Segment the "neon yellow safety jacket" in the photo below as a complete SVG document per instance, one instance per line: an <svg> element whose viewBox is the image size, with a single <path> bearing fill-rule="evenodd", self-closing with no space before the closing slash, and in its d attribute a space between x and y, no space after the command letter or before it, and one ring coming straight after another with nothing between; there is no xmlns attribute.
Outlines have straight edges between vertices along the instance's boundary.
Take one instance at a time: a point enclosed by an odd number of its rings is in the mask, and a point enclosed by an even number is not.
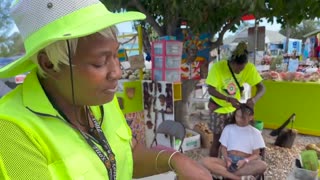
<svg viewBox="0 0 320 180"><path fill-rule="evenodd" d="M94 180L108 180L108 175L107 170L99 158L79 132L68 124L51 104L39 82L36 72L31 72L26 78L24 83L9 93L0 100L0 179L17 179L44 180L48 179L61 180L83 180L87 179ZM128 126L120 109L116 97L111 102L104 105L104 118L102 126L105 135L116 157L117 169L117 180L127 180L132 179L133 167L132 151L130 146L132 135ZM100 115L99 107L90 107L98 120Z"/></svg>

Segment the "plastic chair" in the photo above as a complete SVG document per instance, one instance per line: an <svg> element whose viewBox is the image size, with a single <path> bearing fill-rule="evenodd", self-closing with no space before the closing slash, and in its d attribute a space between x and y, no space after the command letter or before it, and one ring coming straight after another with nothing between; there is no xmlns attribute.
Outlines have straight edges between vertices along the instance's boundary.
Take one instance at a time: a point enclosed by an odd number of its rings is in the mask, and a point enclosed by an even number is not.
<svg viewBox="0 0 320 180"><path fill-rule="evenodd" d="M186 130L182 123L174 121L168 120L166 120L162 122L157 129L153 140L151 144L151 146L152 148L154 144L158 147L157 136L159 134L169 135L170 137L170 143L171 147L174 147L174 139L180 139L181 141L178 150L181 152L183 152L182 145L186 134Z"/></svg>

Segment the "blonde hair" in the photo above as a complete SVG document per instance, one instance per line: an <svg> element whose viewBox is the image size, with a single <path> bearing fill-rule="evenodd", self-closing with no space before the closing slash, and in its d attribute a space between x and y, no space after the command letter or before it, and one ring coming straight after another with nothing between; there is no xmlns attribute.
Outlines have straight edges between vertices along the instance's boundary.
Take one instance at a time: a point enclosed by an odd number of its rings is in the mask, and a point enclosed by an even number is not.
<svg viewBox="0 0 320 180"><path fill-rule="evenodd" d="M76 52L79 37L74 39L64 40L57 41L49 45L42 50L36 54L30 59L36 64L37 64L38 69L38 73L41 77L45 77L46 75L45 71L42 69L38 62L38 57L37 57L40 52L45 52L47 55L50 61L53 65L54 70L56 71L60 71L59 65L62 64L69 65L68 44L66 43L69 43L71 56L73 56ZM116 27L117 26L112 26L98 32L98 33L107 38L111 38L117 41L117 37L118 31Z"/></svg>
<svg viewBox="0 0 320 180"><path fill-rule="evenodd" d="M242 42L239 42L235 50L233 51L232 55L236 56L240 56L247 53L246 50L247 52L247 44L245 42L241 41Z"/></svg>

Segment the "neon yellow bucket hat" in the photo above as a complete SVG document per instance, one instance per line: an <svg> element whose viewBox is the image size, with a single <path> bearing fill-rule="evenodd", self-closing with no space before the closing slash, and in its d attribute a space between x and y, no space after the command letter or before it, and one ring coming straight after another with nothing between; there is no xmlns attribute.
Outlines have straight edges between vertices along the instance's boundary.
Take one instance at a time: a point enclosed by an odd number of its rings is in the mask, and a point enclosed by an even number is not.
<svg viewBox="0 0 320 180"><path fill-rule="evenodd" d="M29 59L42 49L55 41L81 37L98 32L108 27L122 22L145 19L145 15L139 12L113 13L107 10L105 6L98 0L20 0L12 7L11 16L14 20L20 32L23 39L26 52L24 56L0 69L0 78L5 78L28 72L37 66Z"/></svg>

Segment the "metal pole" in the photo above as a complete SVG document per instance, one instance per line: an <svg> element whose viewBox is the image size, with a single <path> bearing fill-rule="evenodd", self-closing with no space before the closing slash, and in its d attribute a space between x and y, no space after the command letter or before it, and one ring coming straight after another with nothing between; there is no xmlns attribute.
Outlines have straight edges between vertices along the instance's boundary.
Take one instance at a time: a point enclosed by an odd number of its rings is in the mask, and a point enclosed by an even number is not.
<svg viewBox="0 0 320 180"><path fill-rule="evenodd" d="M139 56L140 54L143 58L143 53L142 48L143 44L142 29L141 25L138 25L137 32L138 30L138 42ZM143 69L140 69L139 72L139 79L142 80L143 80L144 75L143 73Z"/></svg>
<svg viewBox="0 0 320 180"><path fill-rule="evenodd" d="M258 39L258 31L259 21L257 20L255 20L255 27L254 42L254 59L253 57L254 61L253 62L256 66L256 55L257 51L258 47L257 49Z"/></svg>

